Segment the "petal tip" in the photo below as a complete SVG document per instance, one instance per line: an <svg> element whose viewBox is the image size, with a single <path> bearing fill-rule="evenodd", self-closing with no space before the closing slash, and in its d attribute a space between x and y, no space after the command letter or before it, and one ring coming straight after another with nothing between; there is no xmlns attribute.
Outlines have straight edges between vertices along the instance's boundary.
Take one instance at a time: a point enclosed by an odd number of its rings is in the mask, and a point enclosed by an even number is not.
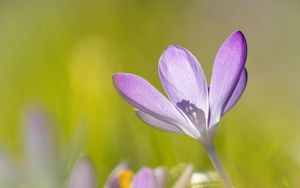
<svg viewBox="0 0 300 188"><path fill-rule="evenodd" d="M114 82L115 82L115 81L119 75L121 73L114 73L113 75L112 73L112 78Z"/></svg>
<svg viewBox="0 0 300 188"><path fill-rule="evenodd" d="M245 37L242 31L238 30L234 32L227 38L227 45L232 46L230 47L240 48L241 52L241 55L242 61L244 64L246 63L248 47L247 46L247 42Z"/></svg>
<svg viewBox="0 0 300 188"><path fill-rule="evenodd" d="M245 37L242 31L241 30L237 30L233 32L232 35L233 36L237 36L242 38L246 38Z"/></svg>
<svg viewBox="0 0 300 188"><path fill-rule="evenodd" d="M173 62L177 60L177 62L179 58L182 58L186 56L186 54L190 54L190 52L186 49L183 47L178 45L172 44L173 45L169 45L163 53L161 57L160 58L159 63L159 67L163 65L160 64L165 64L161 62Z"/></svg>
<svg viewBox="0 0 300 188"><path fill-rule="evenodd" d="M180 47L178 46L180 45L172 44L168 46L167 49L168 50L169 49L176 48Z"/></svg>
<svg viewBox="0 0 300 188"><path fill-rule="evenodd" d="M118 80L120 74L118 73L114 73L112 76L112 81L114 86L117 88L118 82L119 78Z"/></svg>
<svg viewBox="0 0 300 188"><path fill-rule="evenodd" d="M185 52L187 51L184 47L174 44L170 44L172 45L169 45L163 53L163 56L168 55L173 56L171 55L176 55L179 51L179 53L183 51Z"/></svg>
<svg viewBox="0 0 300 188"><path fill-rule="evenodd" d="M126 80L127 76L128 76L132 75L128 73L114 73L112 76L113 82L115 86L118 86L122 81Z"/></svg>
<svg viewBox="0 0 300 188"><path fill-rule="evenodd" d="M241 42L244 47L247 47L247 44L245 36L241 30L237 30L231 34L229 38L229 39L233 41L237 41Z"/></svg>
<svg viewBox="0 0 300 188"><path fill-rule="evenodd" d="M127 78L128 73L116 73L112 75L112 78L113 84L119 93L120 94L122 95L122 90L126 89L124 88L126 84L128 77Z"/></svg>
<svg viewBox="0 0 300 188"><path fill-rule="evenodd" d="M113 75L112 73L112 78L115 79L116 79L121 76L127 73L114 73Z"/></svg>
<svg viewBox="0 0 300 188"><path fill-rule="evenodd" d="M172 45L169 45L165 51L166 52L170 52L175 51L182 50L186 51L187 50L183 47L179 45L174 44L170 44Z"/></svg>

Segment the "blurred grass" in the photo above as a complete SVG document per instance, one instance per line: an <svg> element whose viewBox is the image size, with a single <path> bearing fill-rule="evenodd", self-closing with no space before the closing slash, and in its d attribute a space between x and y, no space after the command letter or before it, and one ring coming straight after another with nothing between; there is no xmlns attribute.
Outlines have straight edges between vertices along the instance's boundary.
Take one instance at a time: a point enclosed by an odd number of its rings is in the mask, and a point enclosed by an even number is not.
<svg viewBox="0 0 300 188"><path fill-rule="evenodd" d="M216 137L216 146L221 159L237 187L293 187L300 185L299 178L300 173L299 132L300 58L299 54L300 32L300 2L291 0L287 1L256 0L252 1L204 1L192 0L184 1L174 0L158 1L132 0L72 1L68 0L22 1L9 1L5 0L0 2L0 81L1 88L0 97L0 142L3 149L17 154L20 147L20 117L25 106L33 102L42 103L56 121L62 138L62 144L67 142L80 125L87 129L86 136L87 141L85 152L91 156L97 166L100 182L103 182L109 171L121 160L126 160L136 169L143 165L158 165L175 166L178 162L194 163L200 172L213 169L203 149L193 140L185 136L162 133L146 126L136 117L131 107L118 96L111 83L111 75L115 72L131 72L142 76L161 89L157 72L157 62L164 49L171 44L179 44L190 50L198 58L209 78L215 53L220 45L230 33L240 28L245 34L248 41L249 51L248 61L249 83L244 95L236 107L224 117L218 129Z"/></svg>

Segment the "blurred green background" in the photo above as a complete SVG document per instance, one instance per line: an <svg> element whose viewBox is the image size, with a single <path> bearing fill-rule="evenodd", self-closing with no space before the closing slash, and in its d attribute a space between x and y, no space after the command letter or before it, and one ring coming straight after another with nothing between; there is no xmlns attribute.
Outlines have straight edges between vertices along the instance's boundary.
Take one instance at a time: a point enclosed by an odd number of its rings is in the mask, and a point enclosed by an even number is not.
<svg viewBox="0 0 300 188"><path fill-rule="evenodd" d="M133 110L117 93L112 85L111 76L114 72L129 72L140 75L148 80L162 91L157 72L158 59L166 47L171 44L178 44L190 50L200 61L208 78L211 71L215 54L222 42L234 31L238 29L243 31L248 41L248 62L249 81L245 92L238 104L222 120L217 130L215 143L219 156L236 187L296 187L300 185L300 122L299 118L300 94L300 1L292 0L282 1L276 0L228 1L176 0L98 0L61 0L30 1L2 0L0 6L0 147L22 159L21 150L20 125L22 114L28 104L39 103L46 109L55 122L60 135L61 149L76 135L82 136L84 153L90 155L96 165L100 184L104 181L110 170L122 160L126 160L135 169L144 166L166 165L171 168L179 163L194 163L198 171L214 170L203 148L195 141L187 136L164 133L153 129L147 126L137 118Z"/></svg>

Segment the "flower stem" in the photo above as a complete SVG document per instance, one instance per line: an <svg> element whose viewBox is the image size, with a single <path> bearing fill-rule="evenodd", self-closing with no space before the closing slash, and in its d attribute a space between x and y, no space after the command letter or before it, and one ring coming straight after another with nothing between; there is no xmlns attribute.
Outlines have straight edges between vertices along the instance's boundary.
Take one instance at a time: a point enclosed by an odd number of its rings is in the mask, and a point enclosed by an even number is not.
<svg viewBox="0 0 300 188"><path fill-rule="evenodd" d="M215 149L213 145L208 148L207 149L207 150L209 157L215 168L220 177L223 181L226 188L234 188L234 187L229 177L226 173L218 157Z"/></svg>

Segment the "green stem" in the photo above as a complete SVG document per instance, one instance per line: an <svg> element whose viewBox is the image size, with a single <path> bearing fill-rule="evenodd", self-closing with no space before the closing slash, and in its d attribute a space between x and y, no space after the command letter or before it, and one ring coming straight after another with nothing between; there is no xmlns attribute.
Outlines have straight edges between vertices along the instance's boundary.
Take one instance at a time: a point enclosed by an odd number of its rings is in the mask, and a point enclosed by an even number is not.
<svg viewBox="0 0 300 188"><path fill-rule="evenodd" d="M213 145L211 145L207 150L209 157L215 168L220 177L223 181L226 188L234 188L234 187L229 177L225 171L218 157L215 149Z"/></svg>

